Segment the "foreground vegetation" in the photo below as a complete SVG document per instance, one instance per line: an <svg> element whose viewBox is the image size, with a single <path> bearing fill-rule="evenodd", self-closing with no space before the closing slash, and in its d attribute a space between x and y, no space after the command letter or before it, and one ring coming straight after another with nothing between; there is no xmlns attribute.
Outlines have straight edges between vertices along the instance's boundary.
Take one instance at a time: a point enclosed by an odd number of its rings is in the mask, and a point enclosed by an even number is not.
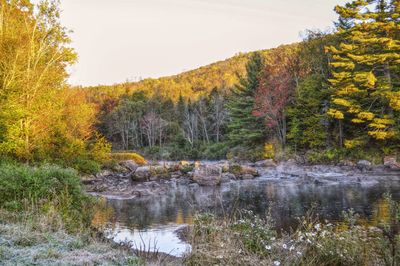
<svg viewBox="0 0 400 266"><path fill-rule="evenodd" d="M197 218L194 225L189 234L189 241L192 245L192 253L187 256L185 261L187 265L317 265L398 265L400 261L400 237L398 229L400 213L399 204L386 195L385 202L387 216L377 224L367 225L351 210L342 213L344 222L332 224L327 221L322 221L310 212L305 216L299 219L298 228L290 232L277 232L274 226L274 222L270 216L262 219L248 212L242 212L238 218L228 218L221 220L212 215L202 215Z"/></svg>
<svg viewBox="0 0 400 266"><path fill-rule="evenodd" d="M124 250L106 241L98 235L98 230L92 222L97 201L86 194L83 190L78 172L72 169L66 169L52 165L43 165L34 167L13 162L0 163L0 265L125 265L135 265L139 263L138 259L129 254L129 250Z"/></svg>
<svg viewBox="0 0 400 266"><path fill-rule="evenodd" d="M140 261L137 257L133 257L128 250L124 250L120 247L106 241L94 238L89 234L70 234L62 228L54 228L54 221L47 221L45 217L40 218L34 213L27 213L22 217L17 217L8 213L0 212L0 264L3 265L103 265L138 265Z"/></svg>

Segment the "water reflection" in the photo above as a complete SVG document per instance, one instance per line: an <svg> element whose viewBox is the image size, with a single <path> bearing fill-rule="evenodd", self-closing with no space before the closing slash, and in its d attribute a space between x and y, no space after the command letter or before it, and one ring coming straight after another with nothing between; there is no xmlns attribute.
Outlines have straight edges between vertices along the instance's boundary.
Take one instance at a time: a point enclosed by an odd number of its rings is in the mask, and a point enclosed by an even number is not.
<svg viewBox="0 0 400 266"><path fill-rule="evenodd" d="M321 186L310 184L300 184L290 181L261 179L257 180L244 181L225 184L216 188L211 187L185 186L173 185L167 194L161 196L148 199L118 200L109 200L107 205L113 208L114 232L122 232L114 236L116 241L126 238L140 242L139 233L147 239L156 238L159 244L166 245L159 251L169 253L176 247L180 250L172 254L179 255L187 246L182 243L173 232L177 225L193 223L193 217L196 213L211 212L219 216L230 215L233 211L243 209L250 210L259 215L265 215L270 209L278 229L288 229L296 225L297 217L304 215L316 203L316 211L322 219L333 221L340 220L342 211L352 208L366 221L378 221L387 211L382 200L382 195L387 192L391 193L397 201L400 197L400 183L395 181L364 184L333 184Z"/></svg>
<svg viewBox="0 0 400 266"><path fill-rule="evenodd" d="M134 249L143 251L160 252L178 257L187 252L190 252L191 248L190 245L184 242L178 238L175 232L183 227L181 226L172 224L150 229L141 230L124 226L117 223L113 227L106 230L106 236L110 239L117 243L125 243L129 245Z"/></svg>

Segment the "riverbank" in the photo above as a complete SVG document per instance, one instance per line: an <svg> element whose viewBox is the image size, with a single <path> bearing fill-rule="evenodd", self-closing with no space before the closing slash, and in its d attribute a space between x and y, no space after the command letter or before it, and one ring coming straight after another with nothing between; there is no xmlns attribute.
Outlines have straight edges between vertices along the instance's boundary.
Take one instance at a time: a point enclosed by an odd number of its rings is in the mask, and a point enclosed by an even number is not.
<svg viewBox="0 0 400 266"><path fill-rule="evenodd" d="M32 166L15 162L0 162L0 265L136 265L141 262L130 250L122 248L98 235L98 231L92 224L94 216L93 210L98 202L86 194L82 188L81 182L78 174L75 170L67 169L54 165L46 165Z"/></svg>
<svg viewBox="0 0 400 266"><path fill-rule="evenodd" d="M131 251L109 241L102 240L86 235L72 235L62 229L58 230L50 230L46 227L40 228L41 225L7 221L6 223L0 223L0 264L5 265L103 265L140 265L141 260L132 255Z"/></svg>

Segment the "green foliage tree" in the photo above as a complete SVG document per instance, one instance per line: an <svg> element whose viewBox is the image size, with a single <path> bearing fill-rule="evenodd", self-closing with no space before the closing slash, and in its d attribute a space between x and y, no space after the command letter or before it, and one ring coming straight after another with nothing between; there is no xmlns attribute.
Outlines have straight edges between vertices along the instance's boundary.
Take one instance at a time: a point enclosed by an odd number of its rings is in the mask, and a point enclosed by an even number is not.
<svg viewBox="0 0 400 266"><path fill-rule="evenodd" d="M400 75L400 37L399 16L400 6L399 1L372 0L368 1L362 0L350 2L344 6L337 6L335 10L340 15L341 21L346 23L339 24L338 33L342 42L337 46L328 46L326 50L334 56L331 65L334 69L333 76L329 81L334 91L331 103L331 108L327 113L350 130L346 130L346 139L344 143L347 149L366 144L369 140L387 140L398 136L398 132L395 127L397 117L400 110Z"/></svg>
<svg viewBox="0 0 400 266"><path fill-rule="evenodd" d="M94 125L96 118L96 106L87 96L83 90L77 89L72 90L65 84L68 76L67 68L76 61L77 55L70 46L71 41L66 30L60 23L58 1L53 0L40 2L35 4L28 0L18 0L12 1L0 0L0 151L1 156L10 156L23 161L53 160L75 166L77 161L86 162L105 157L99 154L100 149L105 153L110 152L106 145L100 145L103 141L99 135L100 144L96 144L96 135ZM96 149L96 156L92 155L91 149ZM99 169L97 165L90 169Z"/></svg>
<svg viewBox="0 0 400 266"><path fill-rule="evenodd" d="M230 113L230 121L228 125L228 137L231 147L240 146L250 148L262 144L265 139L264 119L254 115L256 92L260 83L260 76L264 68L264 59L260 53L254 53L251 57L246 67L247 71L247 77L241 78L239 84L233 88L227 104L227 108Z"/></svg>

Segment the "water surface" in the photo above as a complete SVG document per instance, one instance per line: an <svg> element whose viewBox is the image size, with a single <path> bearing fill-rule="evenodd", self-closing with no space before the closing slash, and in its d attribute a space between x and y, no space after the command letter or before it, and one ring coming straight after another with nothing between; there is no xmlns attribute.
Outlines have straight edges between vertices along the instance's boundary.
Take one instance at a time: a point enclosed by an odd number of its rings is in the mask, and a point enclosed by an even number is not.
<svg viewBox="0 0 400 266"><path fill-rule="evenodd" d="M324 185L306 184L300 184L293 180L272 179L264 177L254 180L241 181L224 184L219 187L200 187L196 185L172 185L167 194L153 198L125 200L108 200L107 204L113 209L112 216L109 220L108 233L116 242L130 242L136 248L156 249L161 252L177 256L181 255L186 251L190 251L190 246L179 239L175 231L188 224L192 224L195 214L210 212L219 216L230 215L233 211L250 210L259 215L265 216L270 209L278 229L288 230L296 225L297 218L302 216L313 207L315 211L321 218L331 221L340 221L342 212L351 208L360 215L363 220L370 223L378 222L386 213L382 197L384 193L391 193L394 199L400 199L400 182L396 181L371 182L362 184L347 184L333 183Z"/></svg>

